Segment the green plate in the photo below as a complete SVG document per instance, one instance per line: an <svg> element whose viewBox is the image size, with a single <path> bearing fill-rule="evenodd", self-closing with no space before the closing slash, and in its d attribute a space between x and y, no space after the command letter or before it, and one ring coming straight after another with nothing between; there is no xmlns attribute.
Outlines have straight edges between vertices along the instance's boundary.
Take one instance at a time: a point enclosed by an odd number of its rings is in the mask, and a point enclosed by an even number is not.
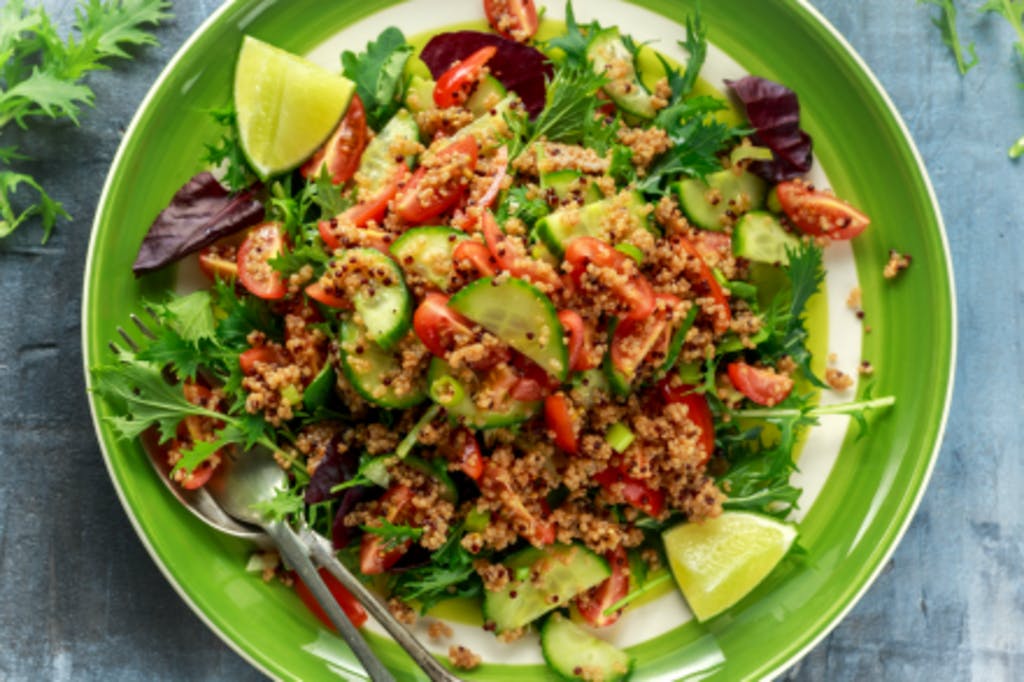
<svg viewBox="0 0 1024 682"><path fill-rule="evenodd" d="M824 469L813 504L807 504L799 528L806 557L786 563L740 604L702 626L681 618L628 648L638 659L638 678L698 676L713 679L759 678L779 672L824 637L867 588L903 533L921 496L938 450L952 389L955 317L952 271L938 207L919 156L889 99L852 49L806 2L795 0L720 0L702 3L711 41L745 70L787 84L800 95L804 126L814 138L816 157L835 190L874 217L874 224L853 246L847 269L859 279L870 332L855 324L854 349L875 366L873 394L898 396L896 407L875 420L862 440L838 426L838 458ZM472 0L438 18L437 2L418 0L408 3L305 0L238 0L225 4L181 49L142 103L113 164L96 215L84 284L83 339L86 368L110 359L105 345L143 299L169 287L172 272L135 280L130 269L143 233L177 188L201 168L203 145L217 137L204 110L224 104L229 96L233 62L243 32L303 54L330 38L358 51L388 23L396 23L409 35L447 23L482 20L481 2ZM264 584L243 569L249 550L245 544L216 534L181 508L154 476L138 444L119 442L105 422L108 407L93 399L92 410L107 467L131 521L159 567L196 613L241 655L274 678L312 680L340 676L363 679L359 668L338 638L324 631L288 588ZM642 41L679 23L695 2L672 0L590 0L576 3L580 18L616 23ZM488 661L466 678L497 680L555 679L538 664L513 664L510 658ZM405 655L382 637L371 637L381 656L404 679L418 679ZM913 266L896 282L884 282L881 273L891 247L913 255ZM834 322L853 315L841 304L847 294L830 281L829 327L837 344ZM678 599L673 592L649 607L670 610ZM554 1L549 14L561 17L561 0Z"/></svg>

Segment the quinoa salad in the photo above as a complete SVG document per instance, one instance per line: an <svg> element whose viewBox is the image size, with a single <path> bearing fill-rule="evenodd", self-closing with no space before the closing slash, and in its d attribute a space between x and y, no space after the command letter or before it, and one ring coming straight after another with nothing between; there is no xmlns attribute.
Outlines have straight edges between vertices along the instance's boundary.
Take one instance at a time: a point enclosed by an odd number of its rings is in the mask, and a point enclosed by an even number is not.
<svg viewBox="0 0 1024 682"><path fill-rule="evenodd" d="M828 190L811 185L812 141L800 126L797 93L757 75L718 84L698 78L708 49L700 14L688 16L679 40L690 59L678 65L610 24L577 22L571 4L553 36L538 40L538 13L531 0L486 0L490 30L441 32L418 49L394 26L340 60L354 91L334 132L301 166L263 177L250 165L231 105L214 112L224 136L207 144L207 170L188 180L154 221L133 268L138 276L193 260L208 278L205 288L148 302L158 321L155 340L92 371L96 392L123 415L114 424L125 439L155 434L176 486L202 488L226 460L257 446L270 448L292 483L264 511L330 537L340 560L371 584L405 623L454 598L477 610L484 629L507 642L539 629L545 660L564 677L595 680L626 679L634 668L634 658L602 641L599 634L676 565L665 532L739 512L782 523L794 509L801 492L789 482L801 434L816 422L818 392L852 387L853 379L834 368L813 372L805 307L823 281L822 252L832 241L853 239L870 225L869 217ZM448 645L451 665L467 670L485 662L436 620L429 635ZM286 581L309 604L309 592L272 553L258 555L265 579ZM877 398L829 407L858 418L893 401ZM357 627L368 617L339 584L330 586ZM890 267L894 276L911 261L899 254Z"/></svg>

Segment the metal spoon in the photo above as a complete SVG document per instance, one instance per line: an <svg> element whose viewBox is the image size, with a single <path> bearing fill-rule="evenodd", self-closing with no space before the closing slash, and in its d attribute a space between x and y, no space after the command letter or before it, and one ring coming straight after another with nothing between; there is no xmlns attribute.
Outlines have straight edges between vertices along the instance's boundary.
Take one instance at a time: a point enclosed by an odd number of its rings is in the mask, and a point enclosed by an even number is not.
<svg viewBox="0 0 1024 682"><path fill-rule="evenodd" d="M306 585L374 682L395 682L395 678L391 675L372 651L355 626L349 620L319 575L309 556L309 549L287 522L273 519L266 513L255 508L259 503L271 501L277 492L287 488L287 476L274 460L270 452L263 449L254 449L237 458L227 457L206 486L225 512L239 521L259 526L273 541L282 556Z"/></svg>

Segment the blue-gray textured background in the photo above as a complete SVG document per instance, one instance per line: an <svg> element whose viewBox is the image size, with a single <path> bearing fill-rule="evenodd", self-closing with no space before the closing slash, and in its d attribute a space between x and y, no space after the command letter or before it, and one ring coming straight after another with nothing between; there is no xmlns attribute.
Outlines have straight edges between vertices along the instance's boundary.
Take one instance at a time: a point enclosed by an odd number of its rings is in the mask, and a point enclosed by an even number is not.
<svg viewBox="0 0 1024 682"><path fill-rule="evenodd" d="M961 79L929 16L935 11L907 0L811 0L859 51L894 99L926 161L946 219L958 284L960 345L956 393L946 437L930 488L907 534L874 585L836 630L785 676L793 680L1024 680L1024 539L1021 387L1024 382L1021 267L1024 253L1018 224L1024 216L1023 167L1006 159L1006 147L1024 131L1024 98L1007 23L975 13L982 0L961 0L961 30L976 43L981 65ZM0 633L0 680L246 680L260 677L199 621L170 588L135 536L107 478L90 423L82 382L79 315L84 258L92 217L104 177L127 124L150 84L180 45L218 3L211 0L176 1L175 19L156 31L162 46L133 51L137 59L89 76L98 108L84 112L80 128L38 120L28 137L6 131L2 144L19 143L35 160L26 165L63 201L75 220L61 225L45 248L38 245L39 232L27 227L0 244ZM45 0L44 4L65 27L72 20L73 0Z"/></svg>

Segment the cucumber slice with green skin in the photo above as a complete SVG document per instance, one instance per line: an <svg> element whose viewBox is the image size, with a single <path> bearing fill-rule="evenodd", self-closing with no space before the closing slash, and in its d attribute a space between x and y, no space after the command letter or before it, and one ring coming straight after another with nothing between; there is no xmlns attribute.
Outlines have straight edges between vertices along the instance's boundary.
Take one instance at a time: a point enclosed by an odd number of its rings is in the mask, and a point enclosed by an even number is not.
<svg viewBox="0 0 1024 682"><path fill-rule="evenodd" d="M618 28L613 27L600 31L594 35L587 50L587 57L595 74L609 77L610 81L603 86L603 90L616 105L626 113L641 119L650 120L656 115L652 96L641 83L635 68L633 55L627 48L620 35Z"/></svg>
<svg viewBox="0 0 1024 682"><path fill-rule="evenodd" d="M453 270L452 255L457 244L468 237L464 231L444 226L425 226L410 229L400 236L390 247L390 251L404 271L415 273L442 291L447 292L451 286L451 274Z"/></svg>
<svg viewBox="0 0 1024 682"><path fill-rule="evenodd" d="M453 143L468 135L473 135L480 146L480 152L484 153L501 145L496 141L507 133L508 127L504 117L505 113L510 109L517 96L513 93L503 99L485 114L478 117L473 121L459 130L450 138Z"/></svg>
<svg viewBox="0 0 1024 682"><path fill-rule="evenodd" d="M314 410L325 406L333 390L336 383L336 372L330 364L326 364L306 388L303 394L303 406L308 410Z"/></svg>
<svg viewBox="0 0 1024 682"><path fill-rule="evenodd" d="M607 579L612 572L604 559L581 545L555 545L539 549L531 547L511 556L502 563L516 575L522 567L527 577L523 580L512 580L500 591L485 591L482 609L485 623L493 623L497 633L524 627L551 610L568 604L572 598Z"/></svg>
<svg viewBox="0 0 1024 682"><path fill-rule="evenodd" d="M584 175L581 171L573 169L561 169L563 170L551 171L540 174L540 184L542 189L548 189L553 190L558 198L562 200L568 198L576 183Z"/></svg>
<svg viewBox="0 0 1024 682"><path fill-rule="evenodd" d="M413 75L407 87L404 103L406 108L413 113L418 113L435 109L436 105L433 99L433 94L436 84L434 80L417 75Z"/></svg>
<svg viewBox="0 0 1024 682"><path fill-rule="evenodd" d="M419 141L419 129L411 113L405 109L400 109L366 147L362 155L357 173L359 177L359 201L365 201L375 196L392 178L398 164L413 161L415 157L404 157L400 162L392 151L393 145L403 140L414 142Z"/></svg>
<svg viewBox="0 0 1024 682"><path fill-rule="evenodd" d="M341 365L344 376L359 395L371 403L388 408L406 408L414 406L426 399L426 384L422 382L412 391L400 394L385 380L388 375L392 375L401 369L400 358L371 341L361 327L350 320L346 320L341 323L340 335Z"/></svg>
<svg viewBox="0 0 1024 682"><path fill-rule="evenodd" d="M503 410L487 410L476 405L473 395L467 392L456 403L445 405L447 413L469 427L482 430L487 429L512 426L530 420L540 409L543 401L521 401L510 399ZM451 369L442 359L434 357L428 369L427 387L431 386L437 381L445 377L454 380Z"/></svg>
<svg viewBox="0 0 1024 682"><path fill-rule="evenodd" d="M732 246L734 255L753 261L775 265L788 265L789 261L787 250L794 251L800 248L801 243L799 239L785 230L777 218L766 211L753 211L742 216L735 226L732 239Z"/></svg>
<svg viewBox="0 0 1024 682"><path fill-rule="evenodd" d="M581 408L588 409L595 405L611 392L611 387L603 369L593 368L581 372L574 377L571 395L573 402Z"/></svg>
<svg viewBox="0 0 1024 682"><path fill-rule="evenodd" d="M570 207L553 212L538 221L535 228L537 235L553 253L562 257L569 242L577 237L592 236L609 242L609 236L604 219L610 212L616 210L618 200L614 197L594 201L581 207ZM640 226L649 231L653 231L644 199L640 193L632 192L628 207L629 214Z"/></svg>
<svg viewBox="0 0 1024 682"><path fill-rule="evenodd" d="M361 317L369 339L385 350L392 348L407 332L411 324L412 314L412 298L406 286L401 268L391 258L377 250L368 248L357 248L341 251L328 267L332 271L353 269L363 274L362 285L355 291L349 293L355 308Z"/></svg>
<svg viewBox="0 0 1024 682"><path fill-rule="evenodd" d="M489 113L493 109L507 96L508 92L504 85L497 79L487 74L477 85L472 94L466 102L466 106L475 116L479 117Z"/></svg>
<svg viewBox="0 0 1024 682"><path fill-rule="evenodd" d="M729 213L734 217L763 206L767 189L764 181L757 176L745 171L737 174L730 168L707 175L706 180L691 178L674 183L674 187L683 210L690 221L701 228L716 231L721 231L732 222Z"/></svg>
<svg viewBox="0 0 1024 682"><path fill-rule="evenodd" d="M434 466L430 463L417 457L409 455L402 460L404 464L417 471L438 481L440 488L439 494L441 499L456 504L458 499L455 485L451 478L443 466Z"/></svg>
<svg viewBox="0 0 1024 682"><path fill-rule="evenodd" d="M564 337L564 330L558 319L557 312L551 300L536 287L522 279L488 277L471 283L452 296L448 304L451 309L482 326L513 348L532 360L559 381L564 381L568 372L568 352Z"/></svg>
<svg viewBox="0 0 1024 682"><path fill-rule="evenodd" d="M628 679L635 665L635 658L592 634L561 614L556 613L548 618L541 630L541 645L544 658L552 669L567 679L601 680L607 682L617 682Z"/></svg>

